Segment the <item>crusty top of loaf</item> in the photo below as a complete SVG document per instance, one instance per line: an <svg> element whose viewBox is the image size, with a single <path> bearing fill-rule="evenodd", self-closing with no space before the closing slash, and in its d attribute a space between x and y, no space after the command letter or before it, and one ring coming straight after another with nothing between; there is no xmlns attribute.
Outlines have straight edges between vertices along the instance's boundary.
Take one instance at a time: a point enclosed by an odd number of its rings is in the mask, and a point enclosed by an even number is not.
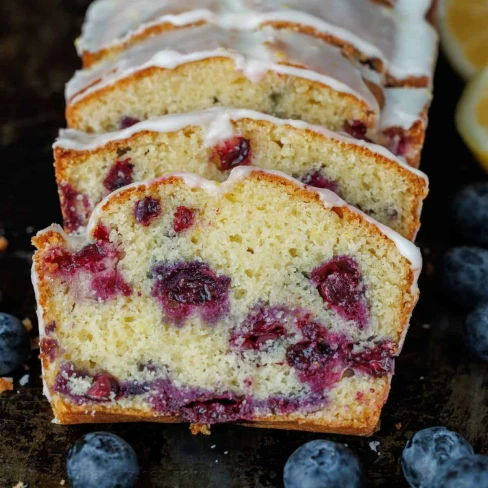
<svg viewBox="0 0 488 488"><path fill-rule="evenodd" d="M396 0L392 11L379 3L362 0L286 0L268 0L262 3L251 0L186 0L175 3L168 0L97 0L89 8L81 37L77 44L78 52L96 52L124 42L147 29L159 24L171 24L177 27L203 22L208 22L228 27L254 29L269 23L297 25L343 40L370 58L380 59L387 67L390 74L396 78L407 78L411 76L424 76L431 79L436 50L436 37L434 29L424 20L432 0Z"/></svg>

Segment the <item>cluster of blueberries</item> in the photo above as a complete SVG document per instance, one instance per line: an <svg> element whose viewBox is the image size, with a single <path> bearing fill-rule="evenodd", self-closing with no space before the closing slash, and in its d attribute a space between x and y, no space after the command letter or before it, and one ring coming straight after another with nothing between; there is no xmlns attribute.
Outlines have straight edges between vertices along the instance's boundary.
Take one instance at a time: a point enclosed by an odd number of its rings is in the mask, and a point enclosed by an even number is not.
<svg viewBox="0 0 488 488"><path fill-rule="evenodd" d="M412 488L475 488L488 487L488 456L475 455L471 446L462 436L443 427L431 427L418 432L407 442L402 455L402 466L405 477ZM361 465L356 456L343 445L324 440L316 440L301 446L289 458L284 469L284 488L359 488L364 486L364 477Z"/></svg>
<svg viewBox="0 0 488 488"><path fill-rule="evenodd" d="M402 454L402 466L405 477L412 488L475 488L488 487L488 456L475 455L471 446L462 436L443 427L431 427L418 432L407 443ZM105 432L95 432L87 435L75 443L68 456L67 471L72 488L134 488L139 476L139 467L137 457L131 446L118 436ZM353 452L341 444L325 440L315 440L301 446L290 456L284 468L284 488L363 488L365 478L361 464Z"/></svg>
<svg viewBox="0 0 488 488"><path fill-rule="evenodd" d="M463 335L466 345L475 355L484 361L488 361L488 181L469 186L460 191L453 201L453 212L455 223L460 232L470 245L456 247L447 252L444 258L443 278L445 291L451 296L453 300L470 310L465 322Z"/></svg>

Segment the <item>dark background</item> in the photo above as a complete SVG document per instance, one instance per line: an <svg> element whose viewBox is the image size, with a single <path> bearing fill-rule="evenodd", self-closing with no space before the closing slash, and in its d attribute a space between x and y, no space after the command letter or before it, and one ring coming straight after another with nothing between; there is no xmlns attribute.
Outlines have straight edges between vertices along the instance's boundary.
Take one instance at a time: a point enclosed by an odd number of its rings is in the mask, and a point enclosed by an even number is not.
<svg viewBox="0 0 488 488"><path fill-rule="evenodd" d="M390 398L383 412L381 430L370 439L295 432L263 430L227 425L213 427L211 436L191 436L187 425L141 424L67 427L51 424L52 416L48 401L42 396L38 352L34 350L29 365L30 382L23 388L17 384L24 371L16 375L15 391L0 396L0 488L12 488L19 480L35 488L58 487L66 477L64 469L67 451L76 439L88 432L101 429L119 434L134 446L142 467L140 487L282 487L282 467L290 454L304 442L323 437L347 443L362 458L371 487L408 487L401 473L400 458L403 445L416 431L427 426L444 425L464 435L478 452L488 455L488 366L470 355L462 344L460 332L464 311L453 306L440 290L440 265L444 251L459 242L449 210L452 194L465 183L486 179L456 133L452 116L463 85L441 56L436 75L436 88L422 168L431 177L431 191L423 216L423 227L418 239L425 261L421 284L422 296L414 315L403 353L397 362ZM36 326L34 297L30 281L31 248L30 239L33 233L60 219L52 162L51 145L59 128L64 126L63 86L79 65L72 42L78 34L88 0L5 0L0 3L0 26L3 34L0 51L1 124L0 143L0 232L10 241L7 251L0 254L0 288L4 298L0 309L22 318L29 317ZM379 455L369 447L370 441L379 441Z"/></svg>

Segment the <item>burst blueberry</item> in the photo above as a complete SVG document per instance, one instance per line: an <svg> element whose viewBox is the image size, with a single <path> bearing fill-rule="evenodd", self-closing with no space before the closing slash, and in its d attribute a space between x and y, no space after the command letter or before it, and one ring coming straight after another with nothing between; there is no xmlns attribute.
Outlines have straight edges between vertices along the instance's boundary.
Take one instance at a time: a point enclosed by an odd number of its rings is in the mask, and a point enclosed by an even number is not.
<svg viewBox="0 0 488 488"><path fill-rule="evenodd" d="M369 312L365 297L366 290L358 263L352 258L348 256L336 256L313 270L311 274L312 283L316 286L324 302L346 320L356 322L361 331L367 326Z"/></svg>
<svg viewBox="0 0 488 488"><path fill-rule="evenodd" d="M453 200L453 211L454 217L457 227L466 238L472 242L484 246L488 246L488 182L483 182L468 186L460 191Z"/></svg>
<svg viewBox="0 0 488 488"><path fill-rule="evenodd" d="M338 194L338 185L335 181L324 176L320 170L316 170L306 174L301 177L301 180L304 184L320 188L328 189Z"/></svg>
<svg viewBox="0 0 488 488"><path fill-rule="evenodd" d="M405 477L412 488L435 488L440 479L445 473L453 461L462 457L472 455L473 451L472 447L462 436L443 427L432 427L417 432L407 443L402 454L402 466Z"/></svg>
<svg viewBox="0 0 488 488"><path fill-rule="evenodd" d="M68 454L67 463L67 472L72 488L131 488L135 486L139 476L139 466L136 454L128 443L116 435L105 432L95 432L87 435L77 441Z"/></svg>
<svg viewBox="0 0 488 488"><path fill-rule="evenodd" d="M363 486L363 470L357 457L348 449L340 444L324 440L314 440L300 447L289 457L284 469L284 488L357 488Z"/></svg>
<svg viewBox="0 0 488 488"><path fill-rule="evenodd" d="M160 200L156 198L150 197L146 197L138 201L137 200L134 210L134 214L136 222L143 225L147 227L151 225L154 219L155 219L160 215L162 210Z"/></svg>
<svg viewBox="0 0 488 488"><path fill-rule="evenodd" d="M29 335L26 329L18 319L6 313L0 313L0 376L7 375L21 366L27 359L30 349L30 344Z"/></svg>
<svg viewBox="0 0 488 488"><path fill-rule="evenodd" d="M228 311L228 294L231 281L229 277L221 275L219 276L210 268L208 264L196 261L188 262L182 262L173 263L161 263L155 266L152 271L154 281L152 296L158 298L167 317L176 325L183 325L184 320L192 314L197 313L201 314L202 318L209 323L214 323Z"/></svg>
<svg viewBox="0 0 488 488"><path fill-rule="evenodd" d="M437 488L475 488L488 487L488 456L474 455L468 457L460 458L453 462L439 483Z"/></svg>
<svg viewBox="0 0 488 488"><path fill-rule="evenodd" d="M368 141L367 132L368 128L364 122L357 120L347 121L344 127L344 131L348 134L357 139Z"/></svg>
<svg viewBox="0 0 488 488"><path fill-rule="evenodd" d="M488 267L488 250L477 247L463 246L451 249L445 256L444 261L444 287L446 291L456 302L467 307L474 307L484 302L488 302Z"/></svg>
<svg viewBox="0 0 488 488"><path fill-rule="evenodd" d="M488 304L484 304L477 308L467 316L464 328L464 338L465 342L471 351L482 360L488 361Z"/></svg>
<svg viewBox="0 0 488 488"><path fill-rule="evenodd" d="M211 157L211 160L217 161L219 166L222 171L227 171L239 166L251 164L252 154L250 140L239 136L236 136L226 140L214 147Z"/></svg>

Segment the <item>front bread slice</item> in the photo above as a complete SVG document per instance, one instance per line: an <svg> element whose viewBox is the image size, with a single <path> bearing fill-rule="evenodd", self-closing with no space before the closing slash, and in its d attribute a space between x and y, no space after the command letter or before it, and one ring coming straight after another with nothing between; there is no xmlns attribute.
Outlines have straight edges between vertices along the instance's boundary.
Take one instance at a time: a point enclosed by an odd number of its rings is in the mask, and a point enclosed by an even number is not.
<svg viewBox="0 0 488 488"><path fill-rule="evenodd" d="M393 357L399 353L418 294L416 283L421 264L419 249L399 235L352 208L330 191L310 188L281 173L241 167L233 170L228 180L221 184L183 173L125 187L110 195L95 208L85 236L69 237L56 225L36 235L33 278L38 304L44 385L59 423L118 421L185 421L197 424L237 421L259 426L367 435L373 432L388 393L393 370Z"/></svg>

